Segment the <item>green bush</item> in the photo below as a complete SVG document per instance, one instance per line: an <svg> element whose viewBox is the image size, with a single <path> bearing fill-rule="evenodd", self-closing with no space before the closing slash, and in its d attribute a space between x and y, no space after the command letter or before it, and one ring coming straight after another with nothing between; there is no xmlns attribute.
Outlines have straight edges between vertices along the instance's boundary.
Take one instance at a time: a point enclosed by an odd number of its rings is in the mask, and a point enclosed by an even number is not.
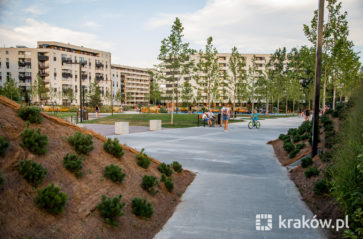
<svg viewBox="0 0 363 239"><path fill-rule="evenodd" d="M310 135L307 133L306 133L301 136L301 140L304 140L309 139Z"/></svg>
<svg viewBox="0 0 363 239"><path fill-rule="evenodd" d="M301 166L304 168L306 168L312 165L313 163L313 161L311 157L305 157L307 158L303 158L301 161Z"/></svg>
<svg viewBox="0 0 363 239"><path fill-rule="evenodd" d="M140 153L136 155L137 160L137 164L141 167L147 169L149 166L151 162L151 161L144 152L144 149L142 149Z"/></svg>
<svg viewBox="0 0 363 239"><path fill-rule="evenodd" d="M158 181L156 177L147 175L144 175L142 179L142 185L141 185L143 189L152 194L155 194L156 192L154 188L158 183Z"/></svg>
<svg viewBox="0 0 363 239"><path fill-rule="evenodd" d="M305 143L301 143L296 145L296 149L300 150L304 148L306 146Z"/></svg>
<svg viewBox="0 0 363 239"><path fill-rule="evenodd" d="M77 132L73 135L68 137L68 141L72 146L77 153L82 154L87 154L91 151L93 150L93 145L92 136L90 135L83 135L82 133L78 132Z"/></svg>
<svg viewBox="0 0 363 239"><path fill-rule="evenodd" d="M47 152L48 140L48 136L40 134L40 129L36 130L26 127L22 133L21 132L22 142L19 144L23 147L26 147L29 151L35 154L40 155L44 154Z"/></svg>
<svg viewBox="0 0 363 239"><path fill-rule="evenodd" d="M153 210L152 204L146 201L146 199L137 198L133 198L132 201L132 212L137 216L141 217L150 218L153 214L154 211Z"/></svg>
<svg viewBox="0 0 363 239"><path fill-rule="evenodd" d="M114 140L108 139L107 140L104 144L103 147L105 151L115 156L115 157L120 159L124 154L122 146L119 143L118 139L116 137Z"/></svg>
<svg viewBox="0 0 363 239"><path fill-rule="evenodd" d="M315 194L320 195L329 193L329 185L326 179L319 179L314 185L314 186L313 190Z"/></svg>
<svg viewBox="0 0 363 239"><path fill-rule="evenodd" d="M294 135L293 138L293 142L295 143L301 140L301 136L299 135Z"/></svg>
<svg viewBox="0 0 363 239"><path fill-rule="evenodd" d="M125 176L125 175L126 174L122 173L122 169L118 166L113 164L109 164L111 165L105 167L104 176L110 179L114 182L122 182Z"/></svg>
<svg viewBox="0 0 363 239"><path fill-rule="evenodd" d="M324 126L324 131L325 133L330 132L334 132L334 126L331 124Z"/></svg>
<svg viewBox="0 0 363 239"><path fill-rule="evenodd" d="M286 139L290 140L290 136L289 135L281 134L280 133L279 139L283 141L288 140Z"/></svg>
<svg viewBox="0 0 363 239"><path fill-rule="evenodd" d="M295 149L295 147L293 143L289 142L288 143L284 143L283 147L285 151L289 153Z"/></svg>
<svg viewBox="0 0 363 239"><path fill-rule="evenodd" d="M161 180L164 184L166 188L169 192L172 192L174 187L174 183L173 183L171 178L170 177L166 177L165 174L162 174L162 176Z"/></svg>
<svg viewBox="0 0 363 239"><path fill-rule="evenodd" d="M23 120L28 121L31 123L40 123L42 122L41 109L35 106L28 106L26 107L21 107L19 110L18 114Z"/></svg>
<svg viewBox="0 0 363 239"><path fill-rule="evenodd" d="M311 167L309 167L309 168L305 170L304 175L308 178L309 178L313 176L317 176L319 175L319 171L317 167L315 166Z"/></svg>
<svg viewBox="0 0 363 239"><path fill-rule="evenodd" d="M0 171L0 189L2 187L5 182L5 180L2 176L2 171Z"/></svg>
<svg viewBox="0 0 363 239"><path fill-rule="evenodd" d="M35 201L39 208L45 209L48 213L55 214L61 213L64 211L64 207L66 203L68 198L67 194L64 193L60 191L60 188L56 186L52 183L45 188L40 190L38 190L38 195L35 199Z"/></svg>
<svg viewBox="0 0 363 239"><path fill-rule="evenodd" d="M47 174L47 171L43 168L41 164L38 164L34 162L31 160L21 160L19 166L19 172L21 176L31 184L36 187L36 186L40 185Z"/></svg>
<svg viewBox="0 0 363 239"><path fill-rule="evenodd" d="M76 154L71 153L67 153L63 159L63 164L66 169L73 173L78 177L82 177L83 175L83 173L81 171L83 167L83 157Z"/></svg>
<svg viewBox="0 0 363 239"><path fill-rule="evenodd" d="M325 152L321 152L319 156L322 161L324 162L328 162L332 159L332 155L331 152L327 151Z"/></svg>
<svg viewBox="0 0 363 239"><path fill-rule="evenodd" d="M163 108L160 108L159 114L160 113L168 113L167 109Z"/></svg>
<svg viewBox="0 0 363 239"><path fill-rule="evenodd" d="M297 156L296 155L300 152L300 149L296 149L292 150L289 154L289 158L293 158Z"/></svg>
<svg viewBox="0 0 363 239"><path fill-rule="evenodd" d="M183 171L182 165L178 162L177 161L173 161L171 165L174 171L180 173Z"/></svg>
<svg viewBox="0 0 363 239"><path fill-rule="evenodd" d="M325 137L325 145L324 143L325 148L330 149L334 146L335 142L336 142L335 137L331 136L332 137Z"/></svg>
<svg viewBox="0 0 363 239"><path fill-rule="evenodd" d="M158 166L158 170L162 173L163 173L167 176L171 176L173 172L170 166L170 165L163 163L162 163Z"/></svg>
<svg viewBox="0 0 363 239"><path fill-rule="evenodd" d="M329 109L324 113L327 115L332 114L333 113L333 109Z"/></svg>
<svg viewBox="0 0 363 239"><path fill-rule="evenodd" d="M301 135L305 134L303 133L309 133L307 134L311 133L312 129L312 122L308 121L304 121L300 126L298 129L298 133Z"/></svg>
<svg viewBox="0 0 363 239"><path fill-rule="evenodd" d="M119 225L117 222L117 218L125 214L122 210L125 205L125 203L120 203L120 201L122 197L122 195L117 196L113 198L109 198L104 195L102 195L102 200L101 202L97 207L100 212L101 216L104 218L104 222L108 224L110 224L114 226L118 226Z"/></svg>
<svg viewBox="0 0 363 239"><path fill-rule="evenodd" d="M331 122L331 121L327 115L325 114L320 117L320 122L324 125L329 122Z"/></svg>
<svg viewBox="0 0 363 239"><path fill-rule="evenodd" d="M294 128L290 128L288 131L288 135L293 136L298 134L298 129Z"/></svg>
<svg viewBox="0 0 363 239"><path fill-rule="evenodd" d="M0 157L4 157L5 156L5 152L9 145L8 141L4 138L5 137L0 136Z"/></svg>

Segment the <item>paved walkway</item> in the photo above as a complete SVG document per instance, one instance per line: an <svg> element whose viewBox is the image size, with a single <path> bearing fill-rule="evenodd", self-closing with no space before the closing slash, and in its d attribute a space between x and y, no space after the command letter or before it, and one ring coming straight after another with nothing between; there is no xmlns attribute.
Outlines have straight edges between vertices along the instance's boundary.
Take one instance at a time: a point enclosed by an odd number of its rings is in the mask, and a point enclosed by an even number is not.
<svg viewBox="0 0 363 239"><path fill-rule="evenodd" d="M179 161L184 167L198 173L196 177L183 196L181 202L173 215L155 238L160 239L214 239L253 239L266 238L271 239L294 238L309 238L314 239L325 238L321 231L314 229L278 229L279 214L284 218L301 219L303 214L312 219L312 213L301 200L299 193L293 182L289 180L286 169L281 166L275 157L271 146L266 144L267 141L278 137L280 133L286 133L288 128L298 126L303 120L296 118L261 120L261 128L251 130L247 129L247 122L231 124L228 132L224 133L222 128L193 128L141 133L116 137L122 142L138 149L145 148L146 153L168 164L175 160ZM256 231L255 220L258 213L273 214L273 229L269 231Z"/></svg>
<svg viewBox="0 0 363 239"><path fill-rule="evenodd" d="M108 136L116 134L115 133L115 129L114 125L98 124L78 124L78 126L87 128L88 129L92 130L104 136ZM149 131L149 127L143 126L129 126L129 133L131 134L136 133L145 132Z"/></svg>

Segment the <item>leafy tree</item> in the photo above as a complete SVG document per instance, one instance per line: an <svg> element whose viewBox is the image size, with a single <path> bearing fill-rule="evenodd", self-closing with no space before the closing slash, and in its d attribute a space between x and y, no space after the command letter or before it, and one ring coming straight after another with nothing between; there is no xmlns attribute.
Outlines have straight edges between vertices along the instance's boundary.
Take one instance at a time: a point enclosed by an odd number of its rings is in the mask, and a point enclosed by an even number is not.
<svg viewBox="0 0 363 239"><path fill-rule="evenodd" d="M187 80L185 80L183 84L183 89L182 87L181 95L182 101L185 106L190 106L191 103L193 98L193 89L191 83Z"/></svg>
<svg viewBox="0 0 363 239"><path fill-rule="evenodd" d="M111 91L107 88L106 87L106 91L104 99L111 105L112 104L113 96Z"/></svg>
<svg viewBox="0 0 363 239"><path fill-rule="evenodd" d="M155 78L152 83L151 81L150 88L150 100L154 105L158 103L159 101L160 103L162 93L160 89L160 87Z"/></svg>
<svg viewBox="0 0 363 239"><path fill-rule="evenodd" d="M21 93L20 89L14 79L9 75L6 80L6 81L1 89L0 87L0 94L12 100L17 101L21 101Z"/></svg>
<svg viewBox="0 0 363 239"><path fill-rule="evenodd" d="M190 60L190 55L195 52L189 47L189 43L186 43L182 41L184 28L178 17L176 18L173 24L170 35L166 38L162 40L161 44L160 53L158 57L159 60L162 61L162 66L167 72L165 80L172 85L171 104L172 106L171 123L172 126L173 124L174 100L176 99L176 104L178 104L178 92L179 82L180 78L184 75L188 73L193 63Z"/></svg>
<svg viewBox="0 0 363 239"><path fill-rule="evenodd" d="M250 100L252 103L252 110L254 110L254 105L256 98L256 92L255 92L258 80L262 77L262 70L259 69L257 64L256 63L257 58L255 57L257 56L253 55L252 62L248 69L248 79L247 77L248 83L247 89L248 96Z"/></svg>
<svg viewBox="0 0 363 239"><path fill-rule="evenodd" d="M213 37L208 37L206 45L204 51L200 50L199 53L199 60L196 65L196 74L194 77L198 86L205 95L207 103L207 107L210 108L211 101L213 101L213 97L217 94L218 87L220 83L220 79L221 77L220 73L220 69L218 61L218 53L217 49L213 46L212 41L213 43Z"/></svg>
<svg viewBox="0 0 363 239"><path fill-rule="evenodd" d="M88 93L88 102L89 106L94 107L96 107L98 104L100 107L101 103L101 93L100 89L98 85L98 82L95 77L93 84L92 82L91 84Z"/></svg>
<svg viewBox="0 0 363 239"><path fill-rule="evenodd" d="M129 100L130 102L133 98L132 94L130 93L132 92L127 92L126 95L126 103L129 104Z"/></svg>
<svg viewBox="0 0 363 239"><path fill-rule="evenodd" d="M67 88L63 91L63 95L67 98L70 103L72 103L72 102L75 98L73 91L73 89L71 88Z"/></svg>
<svg viewBox="0 0 363 239"><path fill-rule="evenodd" d="M273 91L273 69L271 69L269 65L265 60L264 66L264 70L260 72L259 76L256 83L256 91L257 97L260 101L262 99L265 101L266 105L266 114L270 113L269 112L269 105L270 101Z"/></svg>
<svg viewBox="0 0 363 239"><path fill-rule="evenodd" d="M33 102L35 98L38 102L39 103L43 100L47 99L48 98L47 94L48 90L45 86L45 84L43 78L42 79L38 73L37 76L32 85L31 86L31 94L33 98Z"/></svg>
<svg viewBox="0 0 363 239"><path fill-rule="evenodd" d="M115 96L116 103L117 102L121 103L120 104L120 105L124 102L124 98L121 92L122 91L117 91L116 95Z"/></svg>

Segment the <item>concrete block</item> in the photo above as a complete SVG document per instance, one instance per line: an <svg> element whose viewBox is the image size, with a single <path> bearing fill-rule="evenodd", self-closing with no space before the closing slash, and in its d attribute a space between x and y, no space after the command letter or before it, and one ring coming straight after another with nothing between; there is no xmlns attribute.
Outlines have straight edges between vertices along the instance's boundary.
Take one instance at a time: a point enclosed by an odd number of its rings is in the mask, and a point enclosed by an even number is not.
<svg viewBox="0 0 363 239"><path fill-rule="evenodd" d="M115 122L115 134L129 134L129 122Z"/></svg>
<svg viewBox="0 0 363 239"><path fill-rule="evenodd" d="M150 120L150 131L162 130L161 129L161 125L162 121L160 120Z"/></svg>

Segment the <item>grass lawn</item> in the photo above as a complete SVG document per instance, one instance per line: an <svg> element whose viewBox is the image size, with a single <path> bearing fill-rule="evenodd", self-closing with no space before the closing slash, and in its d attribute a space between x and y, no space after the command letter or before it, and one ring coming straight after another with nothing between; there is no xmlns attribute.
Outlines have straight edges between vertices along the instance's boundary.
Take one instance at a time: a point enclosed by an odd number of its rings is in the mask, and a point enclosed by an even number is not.
<svg viewBox="0 0 363 239"><path fill-rule="evenodd" d="M91 120L83 122L89 124L113 124L119 121L128 121L130 126L149 126L149 120L162 120L162 127L167 128L179 128L194 127L198 125L198 119L196 114L174 114L174 123L173 127L170 123L170 114L116 114L118 115L109 116L102 118ZM243 122L243 120L231 120L230 123L237 122ZM200 120L200 125L204 125L201 119Z"/></svg>
<svg viewBox="0 0 363 239"><path fill-rule="evenodd" d="M77 114L77 112L46 112L47 114L61 118L67 118L72 116L76 116Z"/></svg>

